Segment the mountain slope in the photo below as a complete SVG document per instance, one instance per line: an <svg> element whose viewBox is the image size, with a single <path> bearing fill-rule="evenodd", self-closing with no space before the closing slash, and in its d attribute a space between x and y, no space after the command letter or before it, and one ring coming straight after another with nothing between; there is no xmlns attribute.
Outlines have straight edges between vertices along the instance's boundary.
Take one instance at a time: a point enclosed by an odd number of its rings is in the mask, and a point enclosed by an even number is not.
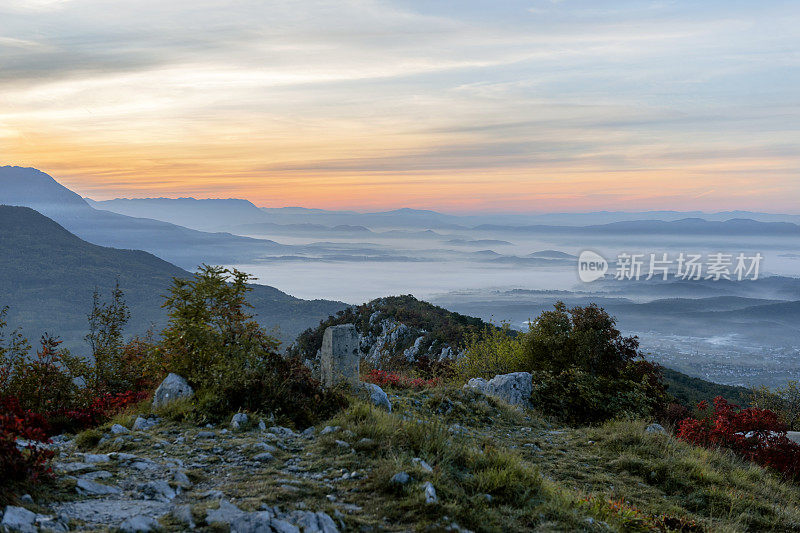
<svg viewBox="0 0 800 533"><path fill-rule="evenodd" d="M83 348L82 339L86 332L86 315L90 312L92 292L96 287L107 293L118 278L131 309L132 317L129 333L142 333L153 323L159 326L164 324L166 316L160 305L173 277L189 277L188 272L146 252L102 247L80 239L52 220L29 208L0 206L0 299L0 306L10 305L8 321L11 326L21 326L28 337L34 340L44 331L59 335L65 340L65 345L72 348ZM268 328L279 327L281 340L290 341L301 331L342 308L344 304L324 300L306 301L292 297L272 287L254 284L249 299L260 323Z"/></svg>
<svg viewBox="0 0 800 533"><path fill-rule="evenodd" d="M286 248L270 240L253 239L221 233L207 233L155 220L131 217L93 208L78 195L61 185L50 176L35 169L5 166L0 168L0 204L30 207L51 218L82 239L103 246L144 250L186 268L193 268L202 262L231 264L247 262L267 252L272 253Z"/></svg>

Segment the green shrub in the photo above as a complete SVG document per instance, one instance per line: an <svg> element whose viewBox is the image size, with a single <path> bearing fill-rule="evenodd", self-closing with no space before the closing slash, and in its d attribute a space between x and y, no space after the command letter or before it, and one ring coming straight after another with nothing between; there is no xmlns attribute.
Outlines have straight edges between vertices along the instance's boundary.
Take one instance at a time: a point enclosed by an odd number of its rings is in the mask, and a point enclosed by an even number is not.
<svg viewBox="0 0 800 533"><path fill-rule="evenodd" d="M462 379L476 377L491 378L497 374L522 371L534 373L533 405L543 412L573 423L592 423L620 416L651 416L664 410L669 402L658 366L644 360L638 349L638 338L624 337L615 326L615 319L595 304L569 309L559 301L552 311L546 311L533 321L525 334L513 336L507 325L500 329L487 329L483 334L472 336L465 357L457 363Z"/></svg>
<svg viewBox="0 0 800 533"><path fill-rule="evenodd" d="M474 332L469 335L466 353L457 363L458 372L464 378L480 377L490 379L498 374L527 370L529 366L525 350L525 345L522 336L512 336L509 324L503 324L502 328L489 328L480 333Z"/></svg>
<svg viewBox="0 0 800 533"><path fill-rule="evenodd" d="M587 424L620 417L624 418L651 417L660 405L659 397L652 397L646 385L631 379L595 376L579 369L572 369L556 374L548 372L537 373L534 378L534 387L531 399L533 404L540 412L574 424Z"/></svg>
<svg viewBox="0 0 800 533"><path fill-rule="evenodd" d="M323 390L318 381L312 378L310 371L297 357L284 358L277 351L280 342L265 332L246 310L250 306L246 299L250 277L241 271L203 265L190 280L176 279L164 304L169 310L170 323L163 333L159 350L165 362L165 370L181 375L198 391L196 405L199 416L214 420L220 419L235 411L268 412L301 426L330 416L347 404L344 395L335 390Z"/></svg>

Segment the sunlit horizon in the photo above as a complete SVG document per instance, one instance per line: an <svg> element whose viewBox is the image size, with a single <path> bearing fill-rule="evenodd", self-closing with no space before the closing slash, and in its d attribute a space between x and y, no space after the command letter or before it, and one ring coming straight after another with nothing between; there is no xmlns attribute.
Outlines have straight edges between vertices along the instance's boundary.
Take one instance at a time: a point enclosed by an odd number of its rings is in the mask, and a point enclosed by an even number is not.
<svg viewBox="0 0 800 533"><path fill-rule="evenodd" d="M724 211L799 213L800 199L800 36L800 4L774 1L757 3L620 1L602 5L588 0L534 0L490 5L468 1L454 5L412 1L282 2L234 2L223 9L213 2L142 2L123 4L92 0L0 1L0 164L38 167L81 195L100 200L122 197L245 198L262 207L298 206L325 209L371 211L411 208L449 212Z"/></svg>

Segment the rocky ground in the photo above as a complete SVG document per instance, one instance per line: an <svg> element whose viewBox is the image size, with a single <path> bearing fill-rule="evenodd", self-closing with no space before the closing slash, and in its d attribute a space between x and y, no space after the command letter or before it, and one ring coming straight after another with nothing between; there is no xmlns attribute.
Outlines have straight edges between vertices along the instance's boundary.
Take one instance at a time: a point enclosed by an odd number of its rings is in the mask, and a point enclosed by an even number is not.
<svg viewBox="0 0 800 533"><path fill-rule="evenodd" d="M752 465L686 445L642 421L615 422L600 428L562 428L530 411L512 407L473 390L460 390L389 391L392 411L359 401L330 421L317 427L288 429L256 415L241 415L216 426L200 426L142 412L119 417L100 429L100 442L90 442L82 435L54 439L56 483L6 509L2 524L7 530L28 531L215 531L248 532L425 531L640 531L582 503L590 495L619 499L651 514L666 513L699 522L701 531L800 530L799 490Z"/></svg>

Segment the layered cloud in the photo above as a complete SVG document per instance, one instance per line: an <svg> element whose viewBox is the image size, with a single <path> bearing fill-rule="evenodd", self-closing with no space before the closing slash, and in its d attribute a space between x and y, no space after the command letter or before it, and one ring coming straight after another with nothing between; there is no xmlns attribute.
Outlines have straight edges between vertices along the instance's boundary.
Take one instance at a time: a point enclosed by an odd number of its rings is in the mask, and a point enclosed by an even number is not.
<svg viewBox="0 0 800 533"><path fill-rule="evenodd" d="M54 173L71 187L93 197L172 195L243 196L263 205L371 208L405 206L453 209L551 210L605 208L745 208L796 211L800 196L800 38L796 37L800 8L792 2L615 2L577 1L479 2L287 1L265 2L141 1L124 3L75 0L11 2L0 0L0 149L4 163L32 165Z"/></svg>

